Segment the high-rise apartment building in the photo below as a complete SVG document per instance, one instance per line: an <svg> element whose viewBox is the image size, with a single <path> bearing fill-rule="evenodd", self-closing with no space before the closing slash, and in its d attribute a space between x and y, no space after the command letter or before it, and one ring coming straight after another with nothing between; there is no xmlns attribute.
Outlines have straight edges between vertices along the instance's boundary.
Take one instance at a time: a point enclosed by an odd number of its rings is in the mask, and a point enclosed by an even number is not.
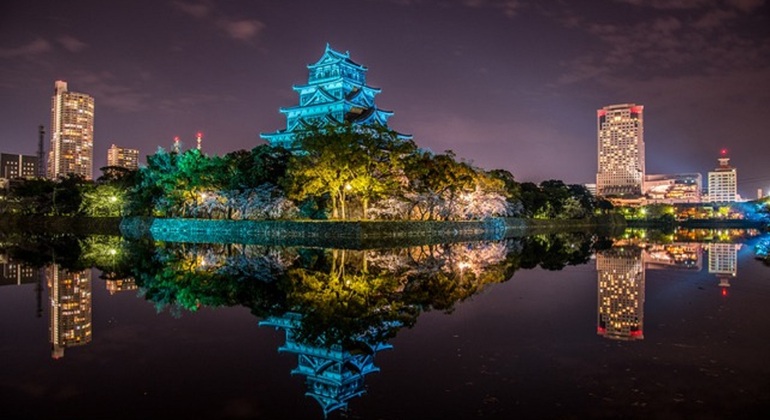
<svg viewBox="0 0 770 420"><path fill-rule="evenodd" d="M718 158L719 166L715 170L708 173L708 194L710 202L733 202L737 201L737 175L736 168L729 166L729 157L726 157L726 151L722 151L722 157Z"/></svg>
<svg viewBox="0 0 770 420"><path fill-rule="evenodd" d="M65 348L87 344L92 341L92 305L91 282L91 270L77 271L70 271L60 268L56 263L47 268L47 273L50 301L50 341L52 345L52 358L57 359L63 357Z"/></svg>
<svg viewBox="0 0 770 420"><path fill-rule="evenodd" d="M72 174L82 175L89 180L93 178L93 141L94 119L94 98L86 94L68 91L66 81L56 81L51 111L51 134L47 173L49 178L56 178L61 175Z"/></svg>
<svg viewBox="0 0 770 420"><path fill-rule="evenodd" d="M645 173L645 151L643 131L643 106L634 104L621 104L607 106L597 111L598 147L597 196L641 196Z"/></svg>
<svg viewBox="0 0 770 420"><path fill-rule="evenodd" d="M112 144L107 153L107 165L110 166L121 167L133 170L138 170L139 153L138 149L125 148L119 147L114 144Z"/></svg>

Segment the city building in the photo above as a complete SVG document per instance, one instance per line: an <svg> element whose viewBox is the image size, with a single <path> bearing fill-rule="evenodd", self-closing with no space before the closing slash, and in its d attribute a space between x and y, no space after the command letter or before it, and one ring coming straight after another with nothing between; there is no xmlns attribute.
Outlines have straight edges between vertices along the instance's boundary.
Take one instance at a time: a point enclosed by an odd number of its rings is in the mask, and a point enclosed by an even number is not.
<svg viewBox="0 0 770 420"><path fill-rule="evenodd" d="M139 166L139 150L137 149L125 148L119 147L114 144L112 144L107 153L107 166L121 167L133 170L137 170Z"/></svg>
<svg viewBox="0 0 770 420"><path fill-rule="evenodd" d="M50 300L50 341L52 345L52 358L57 359L64 357L64 350L69 347L84 345L91 342L92 336L92 305L91 282L91 270L77 271L70 271L60 268L57 264L53 264L47 268L47 278Z"/></svg>
<svg viewBox="0 0 770 420"><path fill-rule="evenodd" d="M597 334L604 337L617 340L638 340L643 339L643 327L645 292L645 269L643 261L643 248L630 246L628 247L614 247L609 250L597 252L596 257L596 266L598 277L598 307Z"/></svg>
<svg viewBox="0 0 770 420"><path fill-rule="evenodd" d="M309 75L307 84L292 87L299 96L299 105L279 109L286 118L286 128L270 133L261 133L260 136L274 146L281 146L290 150L296 150L295 135L312 126L321 126L331 123L349 122L358 125L374 125L387 126L387 122L394 112L378 109L375 104L375 97L382 90L366 85L367 68L350 60L349 52L343 53L335 51L327 44L325 51L316 63L308 65ZM399 135L403 138L411 138L407 135Z"/></svg>
<svg viewBox="0 0 770 420"><path fill-rule="evenodd" d="M643 185L645 173L645 148L643 130L643 106L634 104L620 104L607 106L597 111L598 150L597 191L597 196L640 196L643 191Z"/></svg>
<svg viewBox="0 0 770 420"><path fill-rule="evenodd" d="M8 179L19 178L32 178L38 176L38 158L34 156L1 153L0 156L0 178Z"/></svg>
<svg viewBox="0 0 770 420"><path fill-rule="evenodd" d="M699 173L686 173L684 174L672 174L668 175L658 174L645 176L643 189L645 194L651 202L678 203L699 203L702 199L702 175Z"/></svg>
<svg viewBox="0 0 770 420"><path fill-rule="evenodd" d="M54 179L62 175L71 174L81 175L88 180L93 179L93 162L94 98L86 94L68 91L67 83L63 81L56 81L54 95L52 99L50 144L47 174L49 178Z"/></svg>
<svg viewBox="0 0 770 420"><path fill-rule="evenodd" d="M737 184L737 173L736 168L730 166L728 157L726 157L726 151L722 150L722 156L718 159L719 163L719 167L708 173L708 201L718 203L734 202L738 201Z"/></svg>
<svg viewBox="0 0 770 420"><path fill-rule="evenodd" d="M35 268L26 264L14 260L6 254L0 254L0 286L5 285L18 285L34 283L38 282L40 273L40 269Z"/></svg>
<svg viewBox="0 0 770 420"><path fill-rule="evenodd" d="M719 281L719 286L723 288L730 287L730 280L737 276L737 272L738 260L737 255L742 244L714 242L708 245L708 272L715 275Z"/></svg>

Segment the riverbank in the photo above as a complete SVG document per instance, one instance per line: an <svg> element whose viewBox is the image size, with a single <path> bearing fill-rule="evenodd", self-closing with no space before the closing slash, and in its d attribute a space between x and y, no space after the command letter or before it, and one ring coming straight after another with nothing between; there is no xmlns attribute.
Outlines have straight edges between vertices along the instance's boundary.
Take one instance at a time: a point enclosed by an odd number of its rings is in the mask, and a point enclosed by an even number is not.
<svg viewBox="0 0 770 420"><path fill-rule="evenodd" d="M622 232L626 225L622 217L609 215L577 220L550 220L511 218L493 218L475 221L340 221L318 220L266 221L243 221L199 219L132 218L65 217L61 216L39 217L28 217L3 215L0 219L0 232L28 232L38 234L118 235L134 238L148 237L156 240L174 242L227 243L233 242L272 245L366 248L487 240L498 240L535 234L571 231L592 231L609 236Z"/></svg>
<svg viewBox="0 0 770 420"><path fill-rule="evenodd" d="M604 216L581 220L540 220L509 218L493 218L477 221L340 221L318 220L292 221L243 221L196 219L166 219L134 218L126 219L120 224L123 235L130 237L148 236L156 240L179 242L227 243L231 242L270 245L297 245L327 247L343 247L351 249L380 248L418 244L487 240L498 240L540 233L595 230L620 231L626 226L622 217Z"/></svg>
<svg viewBox="0 0 770 420"><path fill-rule="evenodd" d="M122 219L119 217L79 217L57 216L24 216L3 214L0 218L0 231L9 232L28 232L38 234L70 234L93 235L121 235L120 225Z"/></svg>

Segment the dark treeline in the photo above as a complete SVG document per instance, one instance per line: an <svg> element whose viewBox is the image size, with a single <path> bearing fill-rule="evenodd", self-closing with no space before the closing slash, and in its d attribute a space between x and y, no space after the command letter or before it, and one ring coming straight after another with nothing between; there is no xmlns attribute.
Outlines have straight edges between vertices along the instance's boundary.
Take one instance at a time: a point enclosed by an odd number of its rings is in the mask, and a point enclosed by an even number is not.
<svg viewBox="0 0 770 420"><path fill-rule="evenodd" d="M548 180L538 184L517 182L509 171L501 170L485 171L459 159L450 151L438 154L418 148L413 141L400 138L396 133L381 127L358 127L348 123L321 127L311 127L296 140L300 153L292 153L282 148L262 144L249 151L241 150L221 156L208 156L196 149L180 152L160 150L147 158L147 165L136 171L108 167L96 182L88 182L75 175L53 181L41 179L13 182L0 204L0 212L32 215L142 216L246 220L263 219L296 219L461 220L481 219L494 216L510 216L540 218L582 218L592 215L601 205L582 185L567 185L557 180Z"/></svg>

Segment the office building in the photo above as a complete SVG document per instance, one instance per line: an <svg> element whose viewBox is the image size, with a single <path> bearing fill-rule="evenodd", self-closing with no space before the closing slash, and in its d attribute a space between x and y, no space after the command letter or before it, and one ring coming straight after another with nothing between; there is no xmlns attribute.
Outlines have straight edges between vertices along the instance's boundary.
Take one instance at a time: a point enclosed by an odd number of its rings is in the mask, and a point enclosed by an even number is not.
<svg viewBox="0 0 770 420"><path fill-rule="evenodd" d="M137 149L125 148L119 147L114 144L112 144L107 153L107 166L121 167L133 170L137 170L139 165L139 150Z"/></svg>
<svg viewBox="0 0 770 420"><path fill-rule="evenodd" d="M37 176L38 172L38 158L34 156L1 153L0 156L0 178L8 179L21 178L32 178Z"/></svg>
<svg viewBox="0 0 770 420"><path fill-rule="evenodd" d="M722 156L718 159L719 163L719 167L708 173L708 193L709 201L718 203L737 202L737 175L736 168L730 166L728 157L726 157L726 151L722 151Z"/></svg>
<svg viewBox="0 0 770 420"><path fill-rule="evenodd" d="M702 198L702 175L699 173L686 173L682 174L665 174L645 175L644 192L651 202L674 203L699 203Z"/></svg>
<svg viewBox="0 0 770 420"><path fill-rule="evenodd" d="M63 81L56 81L54 95L52 99L50 144L47 175L53 179L66 174L75 174L80 175L89 180L93 178L93 165L94 99L86 94L68 91L67 83Z"/></svg>
<svg viewBox="0 0 770 420"><path fill-rule="evenodd" d="M640 196L642 192L645 173L645 150L643 130L643 106L634 104L620 104L607 106L597 111L598 149L597 196Z"/></svg>

